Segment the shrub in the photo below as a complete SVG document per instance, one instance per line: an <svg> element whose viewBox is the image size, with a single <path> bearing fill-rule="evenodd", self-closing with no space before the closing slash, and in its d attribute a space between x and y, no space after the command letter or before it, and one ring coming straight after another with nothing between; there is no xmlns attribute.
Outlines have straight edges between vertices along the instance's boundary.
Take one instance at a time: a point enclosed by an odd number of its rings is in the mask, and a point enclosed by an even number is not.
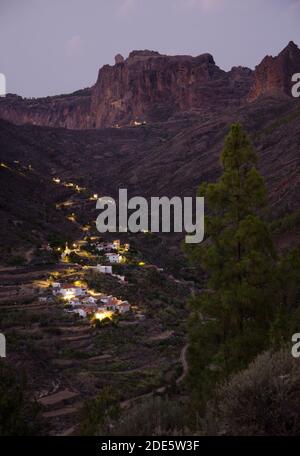
<svg viewBox="0 0 300 456"><path fill-rule="evenodd" d="M247 369L235 375L225 384L217 390L214 400L208 404L206 420L207 432L211 434L244 435L295 435L300 433L300 365L298 360L294 359L289 351L283 350L275 353L267 352L259 356L251 363Z"/></svg>
<svg viewBox="0 0 300 456"><path fill-rule="evenodd" d="M39 407L36 403L31 401L27 398L25 393L26 387L26 381L25 377L15 370L4 361L0 361L0 435L1 436L14 436L39 435L42 430L42 421L40 421L39 412Z"/></svg>
<svg viewBox="0 0 300 456"><path fill-rule="evenodd" d="M167 400L157 397L138 404L122 415L120 420L116 423L114 423L112 429L111 427L110 435L115 435L132 436L143 435L147 436L152 435L162 436L171 435L182 435L185 431L184 426L185 414L182 405L174 401Z"/></svg>

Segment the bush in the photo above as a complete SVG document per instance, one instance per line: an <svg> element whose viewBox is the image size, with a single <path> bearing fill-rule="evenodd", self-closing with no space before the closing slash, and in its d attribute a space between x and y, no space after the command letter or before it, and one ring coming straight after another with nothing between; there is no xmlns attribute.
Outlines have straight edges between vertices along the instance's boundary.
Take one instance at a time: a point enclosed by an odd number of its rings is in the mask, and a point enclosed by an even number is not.
<svg viewBox="0 0 300 456"><path fill-rule="evenodd" d="M208 404L206 420L207 433L212 434L243 435L251 436L256 435L296 435L300 433L300 365L298 360L294 359L289 351L283 350L275 353L267 352L259 356L251 363L247 369L233 376L228 383L219 388L213 401Z"/></svg>
<svg viewBox="0 0 300 456"><path fill-rule="evenodd" d="M185 431L184 426L185 414L182 405L174 401L167 400L157 397L138 404L122 415L121 419L111 427L110 435L136 436L141 435L149 436L152 435L162 436L173 435L183 435Z"/></svg>
<svg viewBox="0 0 300 456"><path fill-rule="evenodd" d="M0 436L18 436L39 435L42 431L42 423L39 416L39 407L37 403L31 401L27 398L25 393L26 387L26 380L23 375L22 375L16 371L4 361L0 361Z"/></svg>
<svg viewBox="0 0 300 456"><path fill-rule="evenodd" d="M111 420L116 419L119 414L118 396L113 391L110 387L106 387L94 398L86 401L83 406L80 412L80 426L79 430L81 435L89 436L96 435L99 433L106 435L110 426Z"/></svg>

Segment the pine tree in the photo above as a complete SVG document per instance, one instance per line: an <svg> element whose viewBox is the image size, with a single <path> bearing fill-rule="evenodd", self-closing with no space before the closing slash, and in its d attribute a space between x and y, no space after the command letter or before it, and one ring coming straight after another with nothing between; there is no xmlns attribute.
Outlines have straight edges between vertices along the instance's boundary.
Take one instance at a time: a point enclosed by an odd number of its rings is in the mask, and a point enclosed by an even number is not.
<svg viewBox="0 0 300 456"><path fill-rule="evenodd" d="M193 260L197 260L207 275L207 289L203 290L202 294L191 301L191 316L189 322L189 361L190 371L189 376L191 388L202 399L206 399L216 382L226 378L233 372L245 367L268 343L268 333L274 311L275 302L271 297L275 295L274 274L276 266L276 257L268 227L261 217L266 203L266 189L262 178L256 168L257 157L246 133L239 124L234 124L227 135L221 157L223 173L217 183L203 184L199 190L199 196L204 196L206 212L205 222L206 240L196 247L192 247L189 253Z"/></svg>

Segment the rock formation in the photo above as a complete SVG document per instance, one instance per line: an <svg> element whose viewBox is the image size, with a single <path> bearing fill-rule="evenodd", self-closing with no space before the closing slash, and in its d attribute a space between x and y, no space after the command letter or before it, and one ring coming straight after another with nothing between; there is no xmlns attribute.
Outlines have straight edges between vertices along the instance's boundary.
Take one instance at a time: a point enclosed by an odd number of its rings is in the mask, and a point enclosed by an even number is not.
<svg viewBox="0 0 300 456"><path fill-rule="evenodd" d="M249 94L248 100L252 101L263 95L283 93L289 96L291 95L291 88L293 84L291 80L292 74L300 72L300 50L296 44L292 40L284 50L276 57L266 56L256 68L254 74L254 81Z"/></svg>
<svg viewBox="0 0 300 456"><path fill-rule="evenodd" d="M276 57L266 56L254 71L247 68L235 67L228 72L221 70L215 63L213 57L207 53L196 57L186 56L167 56L154 51L144 50L131 52L126 60L118 53L115 58L115 65L104 65L99 71L98 78L94 86L71 94L37 99L26 99L13 95L0 99L0 117L16 124L28 124L75 129L87 129L127 125L133 122L163 121L190 113L201 114L220 108L225 109L244 105L264 95L271 95L278 92L290 95L292 73L300 72L300 49L292 42Z"/></svg>

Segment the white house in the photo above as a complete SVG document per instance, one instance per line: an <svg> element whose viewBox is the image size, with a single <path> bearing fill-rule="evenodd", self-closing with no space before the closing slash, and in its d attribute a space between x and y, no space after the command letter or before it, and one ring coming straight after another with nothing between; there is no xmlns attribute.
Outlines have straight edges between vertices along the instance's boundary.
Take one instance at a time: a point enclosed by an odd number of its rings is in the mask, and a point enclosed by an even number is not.
<svg viewBox="0 0 300 456"><path fill-rule="evenodd" d="M108 274L112 274L112 266L107 266L98 264L97 266L97 270L102 273Z"/></svg>
<svg viewBox="0 0 300 456"><path fill-rule="evenodd" d="M118 303L116 307L120 314L122 314L128 312L130 309L130 303L129 305L128 301L123 301L119 303Z"/></svg>
<svg viewBox="0 0 300 456"><path fill-rule="evenodd" d="M65 284L61 287L60 291L61 295L65 298L67 299L71 299L75 297L76 296L81 296L85 294L85 290L80 287L76 287L75 285L69 284Z"/></svg>
<svg viewBox="0 0 300 456"><path fill-rule="evenodd" d="M110 263L120 263L122 259L122 256L120 254L116 253L106 253L105 255L107 259Z"/></svg>
<svg viewBox="0 0 300 456"><path fill-rule="evenodd" d="M116 310L116 308L117 298L114 297L110 295L111 296L103 296L100 301L102 303L106 310L112 310L112 311Z"/></svg>
<svg viewBox="0 0 300 456"><path fill-rule="evenodd" d="M112 274L112 276L117 278L119 281L124 282L125 282L125 276L117 275L119 274Z"/></svg>
<svg viewBox="0 0 300 456"><path fill-rule="evenodd" d="M80 308L79 309L75 309L74 312L75 313L76 313L82 318L86 318L87 314L85 310Z"/></svg>

